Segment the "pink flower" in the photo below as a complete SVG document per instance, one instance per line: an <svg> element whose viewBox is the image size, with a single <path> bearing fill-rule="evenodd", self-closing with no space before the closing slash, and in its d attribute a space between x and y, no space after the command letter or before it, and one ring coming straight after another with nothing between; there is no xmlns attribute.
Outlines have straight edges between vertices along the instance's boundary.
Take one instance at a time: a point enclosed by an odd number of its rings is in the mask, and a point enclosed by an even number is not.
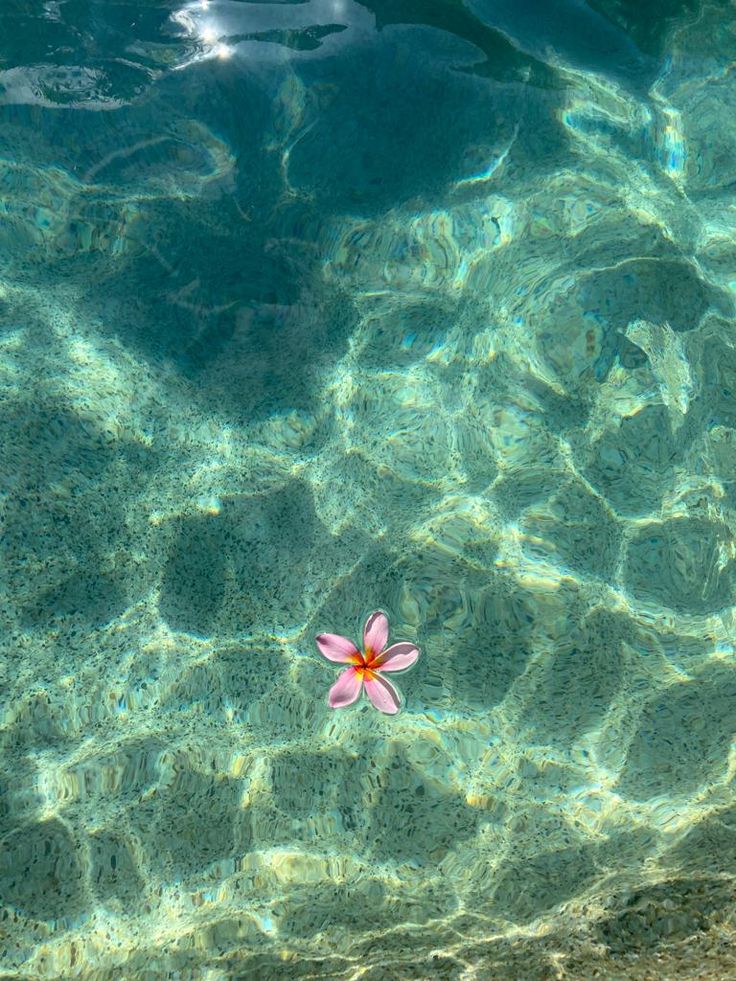
<svg viewBox="0 0 736 981"><path fill-rule="evenodd" d="M331 708L341 708L356 702L364 686L369 699L377 709L388 714L395 714L399 711L401 700L399 692L382 674L386 672L402 671L413 665L419 656L419 648L408 642L399 642L386 649L389 630L388 618L382 611L375 611L367 619L364 627L363 652L349 639L339 635L324 633L317 636L316 641L320 653L330 661L352 665L341 673L329 693L328 701Z"/></svg>

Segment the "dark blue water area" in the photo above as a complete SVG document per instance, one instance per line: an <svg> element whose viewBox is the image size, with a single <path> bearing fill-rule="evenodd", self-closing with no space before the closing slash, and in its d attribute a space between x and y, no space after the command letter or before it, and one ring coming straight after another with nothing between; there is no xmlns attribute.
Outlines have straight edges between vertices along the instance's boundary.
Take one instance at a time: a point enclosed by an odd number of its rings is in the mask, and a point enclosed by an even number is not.
<svg viewBox="0 0 736 981"><path fill-rule="evenodd" d="M475 160L514 141L514 168L557 167L569 151L567 135L555 117L565 87L555 67L558 61L639 88L656 74L658 63L650 19L641 26L643 51L617 6L614 17L581 2L555 5L494 3L382 4L252 4L233 1L206 5L60 3L11 5L5 12L3 51L4 150L8 157L23 156L40 168L60 168L73 181L93 180L93 192L74 201L62 257L51 254L40 270L31 249L6 248L4 261L14 275L76 277L97 297L101 284L111 297L146 297L148 311L138 323L119 324L122 338L153 357L168 357L183 371L193 372L227 344L238 305L291 305L323 261L331 218L347 213L370 217L416 200L426 207L442 200L450 184L472 171ZM124 246L130 253L123 278L101 249L73 250L75 241L106 235L126 194L140 213ZM181 166L207 183L212 160L187 125L192 119L225 146L230 158L227 181L215 181L196 196L176 192ZM196 302L211 312L201 319L181 317L164 298L196 279ZM10 195L34 197L33 178L17 172L4 178ZM267 347L274 342L273 322L267 316L253 343ZM307 362L318 358L323 336L300 353ZM329 329L329 343L339 343L340 326ZM290 350L290 338L279 336L279 353ZM289 79L302 90L284 95ZM664 33L669 19L662 17L656 25ZM174 194L160 193L167 180Z"/></svg>
<svg viewBox="0 0 736 981"><path fill-rule="evenodd" d="M568 137L556 117L565 87L555 67L558 60L639 90L657 71L656 39L646 30L646 53L620 23L583 3L558 5L474 4L252 4L233 1L177 8L174 4L22 4L5 12L2 140L8 157L23 155L41 168L61 168L74 182L92 177L94 191L74 197L62 251L39 266L32 232L28 250L9 242L4 261L16 277L77 279L95 312L102 296L117 309L106 327L146 357L166 360L190 377L227 351L241 309L255 309L243 358L251 348L259 351L259 376L201 396L251 412L269 411L289 382L284 408L309 402L311 369L346 342L353 324L349 302L320 288L321 329L306 335L298 319L279 316L312 286L329 249L332 217L350 214L370 217L415 201L425 208L442 201L448 187L515 140L510 167L527 172L560 166L569 150ZM227 181L214 181L196 194L176 191L178 173L208 182L213 163L189 121L225 145L229 157ZM124 198L139 215L122 230L125 272L94 240L111 236ZM8 193L32 200L39 192L28 173L7 175ZM187 299L200 313L189 317L170 297L197 281ZM229 53L225 59L212 55L218 44ZM283 94L291 79L300 91ZM88 238L92 248L74 248Z"/></svg>

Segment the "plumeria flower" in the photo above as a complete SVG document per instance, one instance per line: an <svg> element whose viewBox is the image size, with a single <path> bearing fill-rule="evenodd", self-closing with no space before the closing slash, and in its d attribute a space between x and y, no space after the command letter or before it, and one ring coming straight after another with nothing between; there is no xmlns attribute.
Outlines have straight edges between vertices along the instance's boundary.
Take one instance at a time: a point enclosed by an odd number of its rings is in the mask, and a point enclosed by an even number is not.
<svg viewBox="0 0 736 981"><path fill-rule="evenodd" d="M377 611L370 614L365 622L362 653L349 638L334 634L324 633L316 636L316 644L321 654L330 661L350 664L349 668L341 673L329 692L328 701L331 708L341 708L356 702L364 688L369 699L376 708L387 714L396 714L399 710L401 702L399 691L382 675L387 672L403 671L413 665L419 656L419 649L410 642L399 642L386 649L389 630L388 618L383 612Z"/></svg>

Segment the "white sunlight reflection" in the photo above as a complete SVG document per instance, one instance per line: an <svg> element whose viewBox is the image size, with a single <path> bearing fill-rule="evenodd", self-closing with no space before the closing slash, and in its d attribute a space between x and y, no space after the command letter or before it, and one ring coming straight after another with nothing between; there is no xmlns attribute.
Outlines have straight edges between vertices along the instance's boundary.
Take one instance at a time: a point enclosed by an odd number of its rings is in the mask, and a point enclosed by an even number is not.
<svg viewBox="0 0 736 981"><path fill-rule="evenodd" d="M172 14L172 20L183 28L189 36L196 40L202 47L196 54L182 65L176 66L180 68L193 63L214 58L225 60L232 56L233 50L230 46L220 40L225 32L212 16L201 16L208 14L210 7L210 0L197 0L197 2L189 4Z"/></svg>
<svg viewBox="0 0 736 981"><path fill-rule="evenodd" d="M178 70L212 58L223 60L240 53L247 57L249 63L268 61L286 61L296 58L318 57L375 33L375 15L355 0L303 0L297 3L270 2L261 0L245 3L234 0L188 0L171 14L170 19L187 42L183 59L173 67ZM315 47L300 48L295 42L300 33L320 27L320 41Z"/></svg>

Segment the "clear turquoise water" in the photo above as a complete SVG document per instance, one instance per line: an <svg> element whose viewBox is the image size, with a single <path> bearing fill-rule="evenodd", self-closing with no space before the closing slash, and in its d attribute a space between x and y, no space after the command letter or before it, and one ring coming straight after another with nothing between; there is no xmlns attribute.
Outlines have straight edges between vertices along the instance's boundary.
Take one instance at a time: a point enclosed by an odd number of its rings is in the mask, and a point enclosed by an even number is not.
<svg viewBox="0 0 736 981"><path fill-rule="evenodd" d="M729 976L736 828L736 656L735 652L736 412L735 8L727 2L602 0L379 0L265 4L6 0L0 13L0 965L2 977L509 978L648 977ZM393 639L419 643L420 663L400 681L405 709L388 718L366 704L333 713L325 700L336 673L313 646L320 630L357 636L363 617L378 606L390 613Z"/></svg>

